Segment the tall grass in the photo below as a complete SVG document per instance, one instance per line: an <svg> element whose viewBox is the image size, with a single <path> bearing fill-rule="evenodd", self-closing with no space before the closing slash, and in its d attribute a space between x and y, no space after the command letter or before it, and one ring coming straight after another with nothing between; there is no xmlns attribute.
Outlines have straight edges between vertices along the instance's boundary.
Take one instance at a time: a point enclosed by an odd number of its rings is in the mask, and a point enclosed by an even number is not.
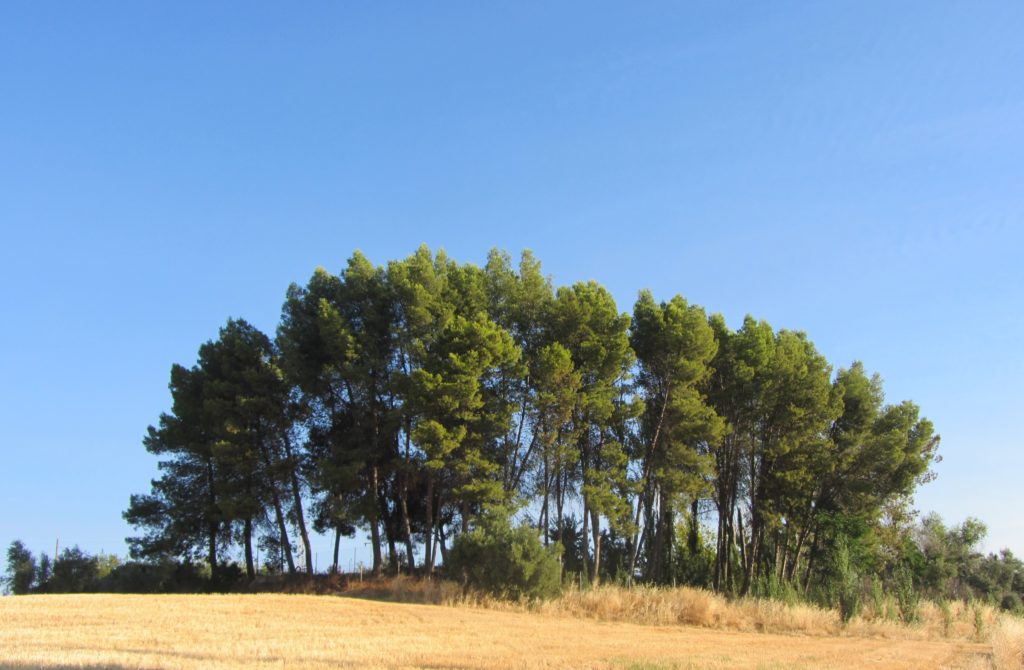
<svg viewBox="0 0 1024 670"><path fill-rule="evenodd" d="M999 613L990 606L953 601L939 604L928 601L916 602L914 623L906 624L899 619L900 605L893 596L882 595L868 601L857 615L844 622L839 610L824 608L807 603L761 598L730 599L709 591L695 588L609 585L582 589L571 587L553 600L519 604L464 590L453 582L400 577L348 583L342 594L400 602L508 610L528 610L559 616L656 625L684 625L723 630L814 635L834 635L918 640L952 638L975 641L986 641L978 636L979 624L987 636L999 621Z"/></svg>
<svg viewBox="0 0 1024 670"><path fill-rule="evenodd" d="M536 608L544 612L609 621L624 621L648 624L679 624L740 631L793 632L809 634L834 634L841 628L841 621L838 612L806 604L786 604L778 600L760 599L742 599L730 601L720 595L704 590L685 587L667 588L640 586L629 589L616 586L604 586L583 591L570 590L557 599L540 604Z"/></svg>
<svg viewBox="0 0 1024 670"><path fill-rule="evenodd" d="M1018 670L1024 668L1024 619L1008 615L1003 615L993 628L991 637L993 652L993 661L997 670Z"/></svg>

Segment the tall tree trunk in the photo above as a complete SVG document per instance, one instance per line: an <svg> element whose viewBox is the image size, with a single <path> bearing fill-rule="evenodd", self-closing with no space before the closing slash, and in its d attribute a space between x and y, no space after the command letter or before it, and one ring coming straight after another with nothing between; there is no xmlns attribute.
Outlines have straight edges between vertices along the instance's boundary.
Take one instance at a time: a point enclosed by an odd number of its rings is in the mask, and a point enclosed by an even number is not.
<svg viewBox="0 0 1024 670"><path fill-rule="evenodd" d="M809 589L814 562L818 552L819 538L819 534L815 531L814 538L808 556L807 564L803 587L805 596L809 593Z"/></svg>
<svg viewBox="0 0 1024 670"><path fill-rule="evenodd" d="M747 543L744 530L741 510L737 510L736 513L737 522L738 542L740 557L740 565L743 570L743 575L745 576L747 572L747 564L748 558Z"/></svg>
<svg viewBox="0 0 1024 670"><path fill-rule="evenodd" d="M724 582L730 594L735 592L735 572L734 568L737 555L735 531L733 521L732 511L730 507L730 515L726 521L727 525L726 532L727 536L726 547L727 552L724 564Z"/></svg>
<svg viewBox="0 0 1024 670"><path fill-rule="evenodd" d="M371 529L371 537L373 553L373 573L374 577L381 577L383 570L383 563L381 550L380 525L379 482L379 467L375 462L371 469L371 517L370 521Z"/></svg>
<svg viewBox="0 0 1024 670"><path fill-rule="evenodd" d="M724 438L717 460L718 466L718 475L716 485L718 516L714 582L714 590L721 592L729 580L730 558L732 551L732 518L735 506L736 489L734 460L735 442L733 436Z"/></svg>
<svg viewBox="0 0 1024 670"><path fill-rule="evenodd" d="M442 561L443 565L448 565L448 552L445 540L445 535L443 526L439 523L436 527L435 532L438 545L440 549Z"/></svg>
<svg viewBox="0 0 1024 670"><path fill-rule="evenodd" d="M648 526L645 522L642 530L640 525L641 513L644 508L645 502L645 495L641 493L637 498L637 507L634 524L634 530L630 547L629 577L631 581L635 575L636 565L643 543L645 535L649 537Z"/></svg>
<svg viewBox="0 0 1024 670"><path fill-rule="evenodd" d="M271 496L271 500L279 535L280 545L286 557L289 574L295 574L295 566L291 544L288 536L286 522L278 490L278 483L274 475L275 467L268 447L262 439L258 439L256 448L263 458L265 469L266 484Z"/></svg>
<svg viewBox="0 0 1024 670"><path fill-rule="evenodd" d="M634 520L633 539L630 545L634 548L630 560L630 577L632 578L640 547L639 538L641 510L640 499L645 499L650 506L650 487L654 456L658 441L665 419L670 394L667 390L661 409L653 438L644 459L643 472L641 482L641 491L639 495L635 519ZM666 389L670 388L671 378L668 378Z"/></svg>
<svg viewBox="0 0 1024 670"><path fill-rule="evenodd" d="M252 518L247 516L244 520L243 528L244 542L244 547L246 566L247 577L249 581L254 580L256 574L253 556L252 541L253 529Z"/></svg>
<svg viewBox="0 0 1024 670"><path fill-rule="evenodd" d="M303 546L307 573L312 575L314 571L313 560L313 554L305 519L302 501L301 488L297 470L297 463L293 456L289 437L285 436L284 443L288 465L291 488L293 509L296 523L298 527Z"/></svg>
<svg viewBox="0 0 1024 670"><path fill-rule="evenodd" d="M271 492L272 503L275 513L275 517L279 532L280 544L286 558L289 574L296 574L295 565L291 545L287 531L287 528L280 500L276 490L276 486L271 485Z"/></svg>
<svg viewBox="0 0 1024 670"><path fill-rule="evenodd" d="M699 500L695 498L691 504L691 513L688 540L688 548L692 557L697 555L700 547L700 542L698 521L699 507Z"/></svg>
<svg viewBox="0 0 1024 670"><path fill-rule="evenodd" d="M659 489L657 495L657 509L655 513L651 552L650 578L662 585L665 581L666 568L664 559L666 536L666 517L669 512L664 496Z"/></svg>
<svg viewBox="0 0 1024 670"><path fill-rule="evenodd" d="M589 540L589 508L584 497L583 524L581 539L583 567L583 571L590 580L590 563Z"/></svg>
<svg viewBox="0 0 1024 670"><path fill-rule="evenodd" d="M404 461L400 475L400 509L403 537L409 574L413 574L415 567L415 562L411 529L411 522L408 507L408 488L409 470L411 466L411 436L411 427L408 419L406 419Z"/></svg>
<svg viewBox="0 0 1024 670"><path fill-rule="evenodd" d="M549 488L548 455L545 450L543 465L543 475L542 479L543 485L543 500L538 522L538 529L542 534L543 543L545 547L549 547Z"/></svg>
<svg viewBox="0 0 1024 670"><path fill-rule="evenodd" d="M564 499L563 476L560 470L556 475L555 479L556 487L555 497L556 505L556 519L557 541L564 546L564 535L563 531L564 523L563 517L564 505Z"/></svg>
<svg viewBox="0 0 1024 670"><path fill-rule="evenodd" d="M410 521L407 503L407 492L403 490L400 500L400 510L403 539L408 567L409 574L412 574L415 568L415 562Z"/></svg>
<svg viewBox="0 0 1024 670"><path fill-rule="evenodd" d="M388 554L387 563L390 574L398 575L400 571L400 563L396 546L396 543L393 537L389 536L387 540L388 542Z"/></svg>
<svg viewBox="0 0 1024 670"><path fill-rule="evenodd" d="M596 586L600 584L601 550L600 517L598 511L591 509L591 522L594 547L594 567L592 580L592 584Z"/></svg>
<svg viewBox="0 0 1024 670"><path fill-rule="evenodd" d="M424 568L425 572L428 576L432 574L433 570L433 512L432 508L433 504L434 478L433 473L429 473L427 483L427 491L425 503L425 524L426 522L424 557Z"/></svg>
<svg viewBox="0 0 1024 670"><path fill-rule="evenodd" d="M217 572L217 535L219 528L219 522L211 520L208 527L208 558L211 570L211 576ZM208 515L213 515L216 508L216 500L213 458L207 457L206 462L208 504L209 508L207 512ZM58 558L55 550L54 561Z"/></svg>
<svg viewBox="0 0 1024 670"><path fill-rule="evenodd" d="M338 573L339 565L339 557L340 547L341 531L341 527L335 527L335 534L333 552L333 558L331 570L332 575Z"/></svg>
<svg viewBox="0 0 1024 670"><path fill-rule="evenodd" d="M217 536L218 524L214 522L211 522L208 527L208 559L210 564L212 576L217 573Z"/></svg>
<svg viewBox="0 0 1024 670"><path fill-rule="evenodd" d="M763 526L756 517L752 517L750 532L750 546L748 556L748 564L745 577L742 595L748 595L758 575L763 546Z"/></svg>

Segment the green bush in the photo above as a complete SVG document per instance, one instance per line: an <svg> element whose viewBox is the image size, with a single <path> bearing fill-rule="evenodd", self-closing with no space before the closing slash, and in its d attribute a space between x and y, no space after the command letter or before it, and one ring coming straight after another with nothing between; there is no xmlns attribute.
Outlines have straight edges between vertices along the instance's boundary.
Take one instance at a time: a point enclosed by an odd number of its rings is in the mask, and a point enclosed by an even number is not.
<svg viewBox="0 0 1024 670"><path fill-rule="evenodd" d="M943 621L943 635L948 638L951 635L953 623L953 617L950 603L944 598L940 598L936 603L941 613Z"/></svg>
<svg viewBox="0 0 1024 670"><path fill-rule="evenodd" d="M99 592L122 593L195 593L216 590L219 585L212 582L208 574L203 574L205 567L190 563L180 563L170 560L149 563L129 561L114 568L105 576L97 580L95 588ZM233 571L241 574L241 570L235 566Z"/></svg>
<svg viewBox="0 0 1024 670"><path fill-rule="evenodd" d="M974 612L974 623L975 635L978 640L982 640L985 632L985 623L981 607L976 602L973 608Z"/></svg>
<svg viewBox="0 0 1024 670"><path fill-rule="evenodd" d="M912 574L906 566L901 566L894 573L894 589L898 605L901 620L907 624L916 623L919 619L919 595L914 589Z"/></svg>
<svg viewBox="0 0 1024 670"><path fill-rule="evenodd" d="M1020 614L1024 613L1024 603L1019 595L1011 592L1006 594L1000 601L1000 608L1005 611L1015 614Z"/></svg>
<svg viewBox="0 0 1024 670"><path fill-rule="evenodd" d="M829 569L832 595L832 599L839 610L843 621L848 622L859 616L862 609L862 589L860 578L852 564L849 542L845 537L840 536L832 553Z"/></svg>
<svg viewBox="0 0 1024 670"><path fill-rule="evenodd" d="M494 513L485 516L479 526L471 532L459 536L453 545L446 568L451 576L462 579L465 586L479 589L496 596L522 600L543 599L556 596L560 590L560 546L543 547L536 530L526 525L513 528L505 516Z"/></svg>

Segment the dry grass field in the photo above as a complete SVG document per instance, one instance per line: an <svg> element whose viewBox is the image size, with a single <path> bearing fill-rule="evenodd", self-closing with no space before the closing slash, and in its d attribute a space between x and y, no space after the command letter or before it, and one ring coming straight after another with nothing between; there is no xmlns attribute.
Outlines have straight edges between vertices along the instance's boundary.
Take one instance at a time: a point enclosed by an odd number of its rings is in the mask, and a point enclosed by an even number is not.
<svg viewBox="0 0 1024 670"><path fill-rule="evenodd" d="M646 669L691 668L995 668L991 644L961 639L936 639L930 635L884 636L855 631L788 634L748 632L681 625L656 625L594 620L556 611L406 604L337 597L280 595L89 595L29 596L0 599L0 667L159 668L580 668Z"/></svg>

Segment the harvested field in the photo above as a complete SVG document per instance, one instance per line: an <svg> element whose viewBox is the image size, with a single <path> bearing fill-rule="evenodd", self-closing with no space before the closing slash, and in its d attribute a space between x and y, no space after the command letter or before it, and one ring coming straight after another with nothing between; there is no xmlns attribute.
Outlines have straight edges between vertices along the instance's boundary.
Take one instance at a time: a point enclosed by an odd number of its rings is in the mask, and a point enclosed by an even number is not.
<svg viewBox="0 0 1024 670"><path fill-rule="evenodd" d="M963 641L734 632L676 625L661 626L587 620L546 613L392 603L326 596L280 595L67 595L0 598L0 668L28 667L143 668L563 668L871 668L990 668L991 646Z"/></svg>

